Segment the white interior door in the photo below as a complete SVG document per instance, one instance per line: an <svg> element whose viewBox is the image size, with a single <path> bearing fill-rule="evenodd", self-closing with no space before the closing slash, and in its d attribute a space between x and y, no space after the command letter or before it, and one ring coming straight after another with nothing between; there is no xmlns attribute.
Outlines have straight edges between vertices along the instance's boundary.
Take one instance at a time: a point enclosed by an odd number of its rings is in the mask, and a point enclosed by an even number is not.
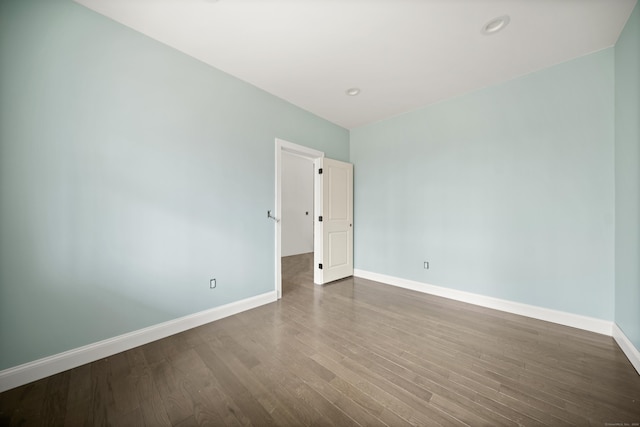
<svg viewBox="0 0 640 427"><path fill-rule="evenodd" d="M353 275L353 164L325 158L315 160L315 214L314 222L315 226L314 239L314 283L323 284Z"/></svg>

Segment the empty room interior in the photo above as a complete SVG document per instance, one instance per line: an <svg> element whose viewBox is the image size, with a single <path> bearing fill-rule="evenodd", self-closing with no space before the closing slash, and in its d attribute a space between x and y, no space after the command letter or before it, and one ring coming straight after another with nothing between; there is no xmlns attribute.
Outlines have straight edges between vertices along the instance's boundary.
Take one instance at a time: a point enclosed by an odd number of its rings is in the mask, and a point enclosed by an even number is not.
<svg viewBox="0 0 640 427"><path fill-rule="evenodd" d="M0 2L0 425L307 425L640 426L640 7L635 0L161 0L4 0Z"/></svg>

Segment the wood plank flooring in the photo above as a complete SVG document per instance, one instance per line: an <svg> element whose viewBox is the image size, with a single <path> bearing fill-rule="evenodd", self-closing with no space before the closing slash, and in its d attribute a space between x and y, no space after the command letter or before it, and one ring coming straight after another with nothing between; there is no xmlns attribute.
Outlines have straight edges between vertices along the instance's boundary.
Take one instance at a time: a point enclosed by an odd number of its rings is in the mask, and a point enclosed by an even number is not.
<svg viewBox="0 0 640 427"><path fill-rule="evenodd" d="M283 258L283 300L160 340L0 394L0 425L105 426L189 426L193 425L268 426L406 426L455 425L484 426L627 426L640 425L640 378L611 337L596 334L388 286L354 277L321 287L313 286L310 254Z"/></svg>

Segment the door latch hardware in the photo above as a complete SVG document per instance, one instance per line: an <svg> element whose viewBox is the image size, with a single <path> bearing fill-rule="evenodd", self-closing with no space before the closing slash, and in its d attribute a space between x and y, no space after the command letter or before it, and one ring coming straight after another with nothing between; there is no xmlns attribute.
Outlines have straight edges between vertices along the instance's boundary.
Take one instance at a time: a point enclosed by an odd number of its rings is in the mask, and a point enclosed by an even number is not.
<svg viewBox="0 0 640 427"><path fill-rule="evenodd" d="M271 214L271 210L268 210L267 213L267 217L274 220L276 223L280 222L280 219L278 219L274 216Z"/></svg>

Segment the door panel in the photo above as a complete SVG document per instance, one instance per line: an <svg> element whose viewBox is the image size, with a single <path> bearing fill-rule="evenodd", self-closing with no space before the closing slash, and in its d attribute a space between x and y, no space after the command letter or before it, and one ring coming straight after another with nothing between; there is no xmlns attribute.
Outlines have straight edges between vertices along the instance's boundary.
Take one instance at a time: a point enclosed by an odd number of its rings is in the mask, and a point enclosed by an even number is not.
<svg viewBox="0 0 640 427"><path fill-rule="evenodd" d="M326 283L353 275L353 165L335 160L324 158L316 161L316 238L314 248L314 281L317 285ZM322 174L318 173L322 169ZM322 216L322 221L318 220Z"/></svg>
<svg viewBox="0 0 640 427"><path fill-rule="evenodd" d="M329 243L327 246L332 249L328 253L329 259L328 263L328 268L335 268L347 264L349 260L347 252L348 244L347 232L337 232L329 233Z"/></svg>
<svg viewBox="0 0 640 427"><path fill-rule="evenodd" d="M334 166L325 167L327 171L328 187L325 184L325 189L328 197L325 199L328 204L328 215L331 220L347 220L348 218L349 203L348 198L349 193L348 189L349 187L348 170L349 169L334 165Z"/></svg>

